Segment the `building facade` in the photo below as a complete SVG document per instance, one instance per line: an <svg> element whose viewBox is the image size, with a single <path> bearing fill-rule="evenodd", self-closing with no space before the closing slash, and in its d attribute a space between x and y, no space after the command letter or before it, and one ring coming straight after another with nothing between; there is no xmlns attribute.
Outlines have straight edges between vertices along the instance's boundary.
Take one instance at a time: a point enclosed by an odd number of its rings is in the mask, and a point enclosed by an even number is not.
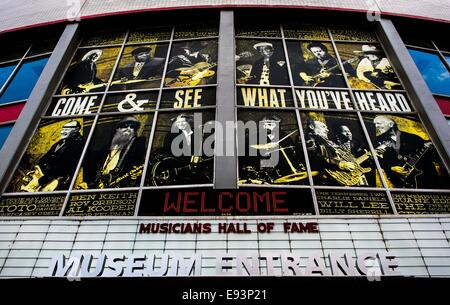
<svg viewBox="0 0 450 305"><path fill-rule="evenodd" d="M410 3L394 5L389 2L339 1L276 1L179 1L153 3L116 1L38 1L39 5L23 1L1 10L0 40L5 47L0 56L0 131L5 134L1 152L0 245L0 277L10 280L37 278L42 280L138 278L171 278L234 279L254 278L290 281L313 278L349 281L381 281L388 284L420 283L450 277L450 186L449 173L450 131L446 119L449 101L449 48L447 40L450 3L430 1L420 7Z"/></svg>

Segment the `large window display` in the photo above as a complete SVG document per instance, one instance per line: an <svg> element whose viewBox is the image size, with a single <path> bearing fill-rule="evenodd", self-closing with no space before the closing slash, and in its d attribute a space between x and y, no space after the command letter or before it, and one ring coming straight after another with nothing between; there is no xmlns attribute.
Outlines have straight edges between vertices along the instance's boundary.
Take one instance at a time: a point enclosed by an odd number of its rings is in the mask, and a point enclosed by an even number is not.
<svg viewBox="0 0 450 305"><path fill-rule="evenodd" d="M326 27L317 25L287 24L248 27L243 21L236 23L236 107L238 122L247 128L251 123L259 127L248 142L250 132L245 128L238 128L240 151L238 185L265 188L288 187L311 188L317 213L325 215L357 214L430 213L430 209L407 209L403 203L415 199L438 213L450 212L448 190L450 186L448 173L431 140L420 120L390 60L373 30L369 29L335 25ZM434 197L425 191L432 188L439 194ZM275 164L267 164L270 159L276 159ZM297 204L304 204L304 200L299 200ZM280 158L271 158L275 154Z"/></svg>
<svg viewBox="0 0 450 305"><path fill-rule="evenodd" d="M449 175L443 162L382 45L372 30L339 25L329 26L287 23L262 26L247 24L237 18L235 29L235 52L233 57L220 59L235 67L235 76L220 80L218 23L168 27L134 28L124 32L93 33L83 38L44 113L1 200L0 216L30 216L37 215L70 216L195 216L308 215L378 215L402 213L450 213ZM225 169L216 167L222 132L221 128L231 122L218 122L218 109L234 112L235 139L237 168ZM236 98L217 108L216 97L220 81L235 81ZM217 177L236 170L235 188L215 189ZM411 200L421 201L425 208L404 205Z"/></svg>
<svg viewBox="0 0 450 305"><path fill-rule="evenodd" d="M0 53L0 128L1 132L0 141L0 148L2 147L8 136L15 122L19 116L26 103L46 64L57 41L53 39L46 38L45 34L41 33L44 37L40 37L38 41L32 34L24 39L18 39L19 42L5 39L0 41L3 47Z"/></svg>

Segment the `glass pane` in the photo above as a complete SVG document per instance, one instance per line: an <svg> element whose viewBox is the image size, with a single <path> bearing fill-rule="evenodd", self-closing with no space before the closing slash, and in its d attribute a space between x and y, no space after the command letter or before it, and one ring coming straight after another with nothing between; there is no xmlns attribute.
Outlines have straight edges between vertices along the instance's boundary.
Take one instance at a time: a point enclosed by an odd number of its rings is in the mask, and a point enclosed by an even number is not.
<svg viewBox="0 0 450 305"><path fill-rule="evenodd" d="M383 51L380 45L339 43L335 45L341 58L345 71L348 75L349 84L352 88L359 89L377 89L392 90L401 89L402 87L390 62Z"/></svg>
<svg viewBox="0 0 450 305"><path fill-rule="evenodd" d="M450 206L447 204L450 200L450 193L416 193L418 192L410 193L400 192L398 193L391 193L394 202L398 213L401 214L446 214L450 213Z"/></svg>
<svg viewBox="0 0 450 305"><path fill-rule="evenodd" d="M84 96L62 97L57 97L53 99L46 113L46 116L51 116L55 117L60 116L78 116L83 115L92 114L97 112L102 98L101 95L94 95L90 96Z"/></svg>
<svg viewBox="0 0 450 305"><path fill-rule="evenodd" d="M394 188L433 188L446 189L450 188L449 176L428 135L423 126L418 118L414 116L386 115L364 115L364 119L368 133L376 150L379 161L389 187Z"/></svg>
<svg viewBox="0 0 450 305"><path fill-rule="evenodd" d="M264 24L264 26L258 25L254 25L242 24L238 23L236 26L236 36L259 37L281 37L280 29L279 25L270 25Z"/></svg>
<svg viewBox="0 0 450 305"><path fill-rule="evenodd" d="M351 100L349 91L341 90L315 89L313 88L309 89L299 88L295 88L295 94L297 98L297 107L304 109L322 109L324 110L329 109L350 110L354 110L355 108Z"/></svg>
<svg viewBox="0 0 450 305"><path fill-rule="evenodd" d="M79 50L75 56L63 80L58 93L62 95L75 94L93 92L100 92L105 90L116 61L119 52L119 48L102 48L104 49Z"/></svg>
<svg viewBox="0 0 450 305"><path fill-rule="evenodd" d="M47 62L49 58L40 58L42 59L31 60L26 62L22 65L17 73L14 78L9 85L6 90L0 98L0 103L5 103L13 101L22 100L27 99L35 85Z"/></svg>
<svg viewBox="0 0 450 305"><path fill-rule="evenodd" d="M288 24L284 26L284 33L286 38L306 39L311 40L330 40L327 29L323 27L315 25L304 25Z"/></svg>
<svg viewBox="0 0 450 305"><path fill-rule="evenodd" d="M409 52L430 89L434 93L441 94L450 95L450 74L445 66L442 62L438 55L426 52L410 49L409 48Z"/></svg>
<svg viewBox="0 0 450 305"><path fill-rule="evenodd" d="M214 113L210 111L202 112L166 112L158 114L158 119L152 146L152 151L145 184L155 186L178 185L208 184L213 183L214 143Z"/></svg>
<svg viewBox="0 0 450 305"><path fill-rule="evenodd" d="M1 125L0 128L0 150L6 140L11 130L12 130L13 124L9 124L5 125Z"/></svg>
<svg viewBox="0 0 450 305"><path fill-rule="evenodd" d="M426 48L435 49L435 48L431 42L429 34L431 33L428 30L424 29L419 29L418 27L414 27L413 31L410 26L400 25L396 24L396 26L404 43L408 45L422 47ZM428 31L428 34L423 32Z"/></svg>
<svg viewBox="0 0 450 305"><path fill-rule="evenodd" d="M215 88L192 88L190 89L166 90L163 94L160 104L160 108L169 108L180 109L193 110L190 108L200 108L204 106L211 106L215 105Z"/></svg>
<svg viewBox="0 0 450 305"><path fill-rule="evenodd" d="M130 32L127 43L132 43L153 42L165 40L169 40L171 35L171 28L145 28L141 29L137 29Z"/></svg>
<svg viewBox="0 0 450 305"><path fill-rule="evenodd" d="M309 184L300 137L297 120L295 112L279 111L240 111L238 114L239 164L239 184L278 185L298 185Z"/></svg>
<svg viewBox="0 0 450 305"><path fill-rule="evenodd" d="M294 107L293 97L290 89L282 88L274 88L250 87L239 86L237 89L237 101L238 105L249 107L273 108L277 108Z"/></svg>
<svg viewBox="0 0 450 305"><path fill-rule="evenodd" d="M14 70L16 66L15 63L14 65L2 66L0 68L0 90L4 84L10 76L11 74Z"/></svg>
<svg viewBox="0 0 450 305"><path fill-rule="evenodd" d="M435 96L435 98L440 108L444 115L450 116L450 98L446 98L438 96Z"/></svg>
<svg viewBox="0 0 450 305"><path fill-rule="evenodd" d="M366 191L354 191L316 190L316 196L318 203L319 211L321 215L340 215L344 214L363 215L367 214L372 215L392 214L392 209L389 203L386 193L382 192Z"/></svg>
<svg viewBox="0 0 450 305"><path fill-rule="evenodd" d="M165 87L179 87L203 85L216 83L216 79L218 48L217 41L213 40L196 40L194 41L173 43L171 55L166 74L165 83Z"/></svg>
<svg viewBox="0 0 450 305"><path fill-rule="evenodd" d="M433 39L433 40L437 45L440 51L450 52L450 41L449 43L448 39L444 39L440 38L441 39Z"/></svg>
<svg viewBox="0 0 450 305"><path fill-rule="evenodd" d="M151 91L149 92L140 92L132 93L114 94L108 95L102 107L101 113L110 112L118 112L125 113L143 111L155 109L156 107L158 96L158 91Z"/></svg>
<svg viewBox="0 0 450 305"><path fill-rule="evenodd" d="M288 50L293 80L296 86L321 87L338 87L345 88L346 86L341 70L331 43L313 42L287 42Z"/></svg>
<svg viewBox="0 0 450 305"><path fill-rule="evenodd" d="M90 35L87 36L83 41L81 45L82 46L93 46L106 45L119 44L123 43L123 41L125 37L125 32L120 32L110 31L108 32L94 33Z"/></svg>
<svg viewBox="0 0 450 305"><path fill-rule="evenodd" d="M378 41L373 31L367 30L362 30L349 27L345 26L335 26L330 29L332 30L331 31L332 35L335 40L356 41L376 42Z"/></svg>
<svg viewBox="0 0 450 305"><path fill-rule="evenodd" d="M92 119L78 118L61 120L42 120L31 141L8 187L8 192L37 192L59 190L67 190L70 184L86 141L90 129L92 125Z"/></svg>
<svg viewBox="0 0 450 305"><path fill-rule="evenodd" d="M175 29L174 39L187 39L194 38L207 37L218 36L219 33L218 26L213 24L196 24L192 25L184 25L176 26Z"/></svg>
<svg viewBox="0 0 450 305"><path fill-rule="evenodd" d="M99 189L110 188L133 187L139 186L144 166L144 162L147 150L148 140L151 132L153 116L146 114L140 115L136 114L132 116L104 116L100 118L97 124L84 159L75 184L75 189Z"/></svg>
<svg viewBox="0 0 450 305"><path fill-rule="evenodd" d="M150 45L131 46L125 48L112 84L110 90L114 91L123 90L143 89L152 88L159 88L161 83L164 66L166 60L168 45L166 44L148 44Z"/></svg>
<svg viewBox="0 0 450 305"><path fill-rule="evenodd" d="M302 113L302 119L309 158L315 184L333 186L360 186L381 187L380 181L377 178L377 170L368 146L357 116L353 114L311 112L307 113Z"/></svg>
<svg viewBox="0 0 450 305"><path fill-rule="evenodd" d="M24 44L23 46L13 46L15 45L10 46L11 42L1 42L2 47L0 51L0 62L10 61L11 60L20 59L24 56L26 51L29 46L28 44Z"/></svg>
<svg viewBox="0 0 450 305"><path fill-rule="evenodd" d="M445 58L448 64L450 65L450 56L445 56Z"/></svg>
<svg viewBox="0 0 450 305"><path fill-rule="evenodd" d="M29 56L52 52L57 43L57 40L55 39L47 39L49 40L44 40L34 43L30 51L27 55L27 57Z"/></svg>
<svg viewBox="0 0 450 305"><path fill-rule="evenodd" d="M41 217L46 216L58 216L62 208L66 195L64 194L59 194L53 195L47 194L49 195L33 196L2 196L0 204L3 207L0 212L0 216L5 217L22 217L37 216Z"/></svg>
<svg viewBox="0 0 450 305"><path fill-rule="evenodd" d="M136 191L132 192L109 192L107 196L103 193L83 193L83 195L77 194L71 195L64 212L64 216L133 216L138 195ZM102 204L98 205L101 200ZM120 198L120 200L116 199Z"/></svg>
<svg viewBox="0 0 450 305"><path fill-rule="evenodd" d="M15 103L13 104L12 104L0 107L0 123L5 122L14 121L17 119L26 103Z"/></svg>
<svg viewBox="0 0 450 305"><path fill-rule="evenodd" d="M236 41L236 79L239 84L279 85L287 85L289 84L286 61L281 41L271 40L251 40L241 39Z"/></svg>

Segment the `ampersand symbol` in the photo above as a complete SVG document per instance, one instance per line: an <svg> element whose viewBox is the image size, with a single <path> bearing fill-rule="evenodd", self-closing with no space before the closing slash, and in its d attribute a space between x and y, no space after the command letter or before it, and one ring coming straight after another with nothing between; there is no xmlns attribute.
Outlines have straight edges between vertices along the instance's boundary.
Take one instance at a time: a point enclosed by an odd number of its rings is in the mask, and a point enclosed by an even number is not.
<svg viewBox="0 0 450 305"><path fill-rule="evenodd" d="M141 107L143 104L148 103L148 100L139 100L135 102L135 100L137 96L135 93L131 93L126 96L124 100L121 101L118 105L118 110L121 112L141 111L145 110L143 109L145 108ZM125 108L124 105L126 104L132 107L130 108Z"/></svg>

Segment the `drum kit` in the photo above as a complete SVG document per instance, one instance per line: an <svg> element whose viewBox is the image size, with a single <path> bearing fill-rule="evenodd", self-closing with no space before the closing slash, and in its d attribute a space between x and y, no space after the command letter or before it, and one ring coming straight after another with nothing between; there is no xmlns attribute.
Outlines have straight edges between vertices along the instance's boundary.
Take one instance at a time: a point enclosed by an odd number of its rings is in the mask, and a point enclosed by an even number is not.
<svg viewBox="0 0 450 305"><path fill-rule="evenodd" d="M289 146L287 147L280 147L275 150L271 150L271 152L277 151L281 151L282 154L290 169L289 173L284 175L280 173L278 169L271 167L264 168L259 170L253 166L247 166L243 167L239 184L261 184L259 185L268 184L288 184L302 181L308 177L308 173L304 165L300 164L298 169L294 166L287 154L286 150L295 148L293 146ZM252 145L250 146L255 149L266 150L274 147L273 143L264 144ZM318 171L314 171L310 174L313 176L317 175Z"/></svg>

